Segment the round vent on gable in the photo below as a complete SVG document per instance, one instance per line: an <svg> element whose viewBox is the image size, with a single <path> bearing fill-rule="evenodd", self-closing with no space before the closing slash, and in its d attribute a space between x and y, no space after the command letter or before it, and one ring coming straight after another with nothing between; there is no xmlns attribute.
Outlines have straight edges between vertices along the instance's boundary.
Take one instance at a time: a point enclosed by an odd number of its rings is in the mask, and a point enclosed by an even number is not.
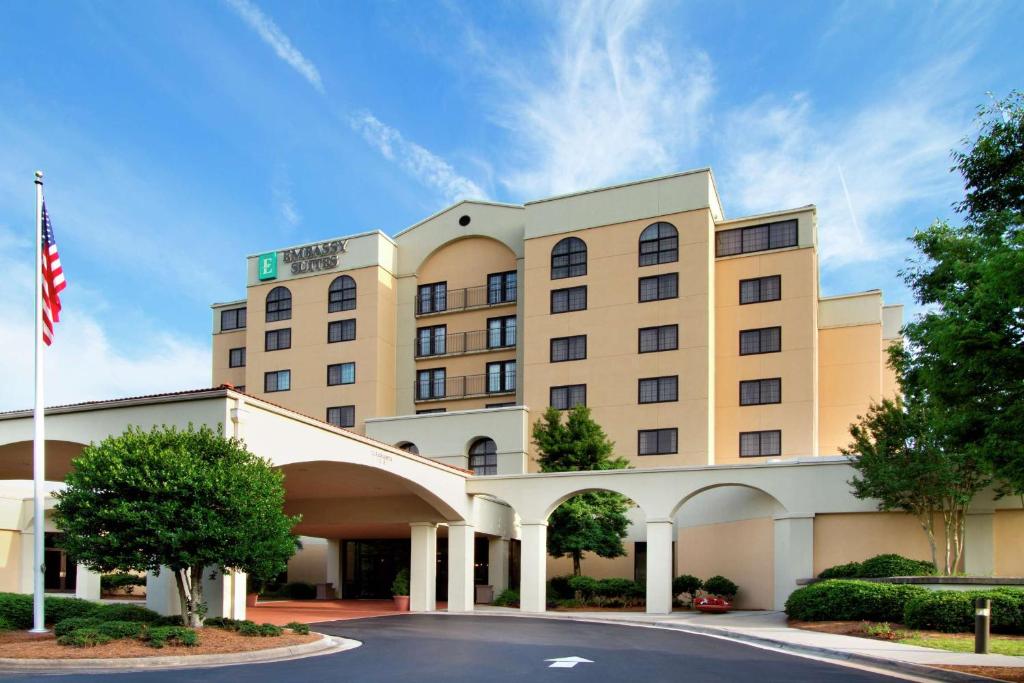
<svg viewBox="0 0 1024 683"><path fill-rule="evenodd" d="M471 221L471 220L470 216L466 215L464 215L459 218L459 225L464 227L468 225Z"/></svg>

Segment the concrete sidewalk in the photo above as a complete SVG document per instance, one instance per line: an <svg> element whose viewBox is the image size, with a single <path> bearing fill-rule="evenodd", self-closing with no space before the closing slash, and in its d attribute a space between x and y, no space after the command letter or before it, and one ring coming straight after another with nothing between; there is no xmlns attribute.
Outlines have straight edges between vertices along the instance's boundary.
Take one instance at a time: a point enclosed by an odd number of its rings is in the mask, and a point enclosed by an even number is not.
<svg viewBox="0 0 1024 683"><path fill-rule="evenodd" d="M651 615L641 612L596 611L548 612L541 614L525 614L516 609L476 605L476 612L480 614L576 620L678 629L703 634L725 636L749 643L775 647L800 653L873 665L893 665L913 673L917 666L934 667L944 665L1004 667L1024 667L1024 657L990 654L958 653L865 638L816 632L788 627L785 613L760 611L738 611L717 615L688 611L674 612L670 615Z"/></svg>

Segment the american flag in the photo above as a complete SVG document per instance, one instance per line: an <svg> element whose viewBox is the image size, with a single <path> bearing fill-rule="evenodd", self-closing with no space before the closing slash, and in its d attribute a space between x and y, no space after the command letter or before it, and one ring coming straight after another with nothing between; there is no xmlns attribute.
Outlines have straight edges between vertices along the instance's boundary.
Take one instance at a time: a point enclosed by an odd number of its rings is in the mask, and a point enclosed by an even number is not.
<svg viewBox="0 0 1024 683"><path fill-rule="evenodd" d="M51 223L46 208L44 201L42 207L42 298L43 340L46 345L51 345L53 340L53 324L59 322L61 307L59 295L66 285Z"/></svg>

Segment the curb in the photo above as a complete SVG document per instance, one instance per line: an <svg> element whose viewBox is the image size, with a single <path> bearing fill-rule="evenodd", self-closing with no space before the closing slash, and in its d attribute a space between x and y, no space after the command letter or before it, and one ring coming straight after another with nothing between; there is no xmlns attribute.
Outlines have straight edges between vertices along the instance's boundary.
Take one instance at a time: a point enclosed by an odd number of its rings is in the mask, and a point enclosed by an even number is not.
<svg viewBox="0 0 1024 683"><path fill-rule="evenodd" d="M107 671L147 670L201 668L283 661L343 652L363 645L360 641L322 634L316 634L322 636L319 640L304 644L244 652L219 654L116 658L74 659L34 659L0 658L0 670L12 673L42 672L77 673L93 673Z"/></svg>
<svg viewBox="0 0 1024 683"><path fill-rule="evenodd" d="M663 621L639 622L631 620L610 618L563 616L551 616L543 614L517 614L482 612L472 613L458 613L436 612L453 616L493 616L515 618L538 618L556 621L571 621L673 630L706 636L722 638L796 654L812 656L839 664L846 662L891 672L926 677L932 680L953 683L990 683L995 679L968 673L900 660L870 656L827 647L796 644L756 635L734 631L721 627L684 624Z"/></svg>

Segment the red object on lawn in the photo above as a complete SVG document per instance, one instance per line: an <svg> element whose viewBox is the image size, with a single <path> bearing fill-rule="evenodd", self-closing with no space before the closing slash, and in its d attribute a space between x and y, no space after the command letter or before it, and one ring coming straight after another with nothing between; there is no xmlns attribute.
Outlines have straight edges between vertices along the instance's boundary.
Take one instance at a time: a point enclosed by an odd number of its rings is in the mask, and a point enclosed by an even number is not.
<svg viewBox="0 0 1024 683"><path fill-rule="evenodd" d="M732 610L732 604L723 598L717 597L705 597L694 599L693 604L694 608L701 612L712 613L724 613Z"/></svg>

